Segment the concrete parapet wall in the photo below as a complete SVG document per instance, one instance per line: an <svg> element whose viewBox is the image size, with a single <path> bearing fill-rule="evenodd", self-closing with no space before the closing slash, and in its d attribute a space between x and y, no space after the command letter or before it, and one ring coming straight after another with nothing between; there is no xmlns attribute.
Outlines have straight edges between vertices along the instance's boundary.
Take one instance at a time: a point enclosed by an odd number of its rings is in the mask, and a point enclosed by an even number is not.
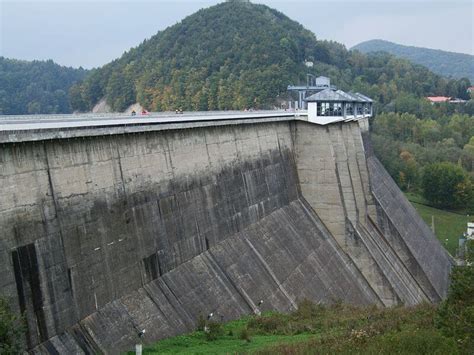
<svg viewBox="0 0 474 355"><path fill-rule="evenodd" d="M194 329L199 314L215 313L227 320L258 311L258 300L265 300L262 309L293 310L304 297L319 302L341 301L358 304L392 305L401 301L412 304L426 298L434 302L444 296L448 281L449 265L439 245L412 215L413 211L401 214L378 187L384 185L395 196L398 190L385 179L383 168L367 161L359 123L341 123L324 127L296 120L264 122L260 119L239 125L234 122L156 130L62 138L4 143L0 155L0 267L4 270L0 283L1 294L9 296L17 310L25 312L28 325L28 347L39 353L72 353L115 352L127 350L136 340L137 331L146 327L146 342ZM398 224L407 222L406 230L420 232L441 264L432 268L419 243L408 238Z"/></svg>

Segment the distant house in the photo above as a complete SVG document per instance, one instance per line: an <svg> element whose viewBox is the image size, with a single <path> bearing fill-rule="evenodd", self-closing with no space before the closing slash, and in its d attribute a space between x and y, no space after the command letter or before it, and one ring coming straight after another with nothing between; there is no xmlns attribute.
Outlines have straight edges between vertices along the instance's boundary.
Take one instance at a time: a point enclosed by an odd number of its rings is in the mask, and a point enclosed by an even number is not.
<svg viewBox="0 0 474 355"><path fill-rule="evenodd" d="M439 96L430 96L425 98L433 104L438 103L449 102L451 99L451 97Z"/></svg>
<svg viewBox="0 0 474 355"><path fill-rule="evenodd" d="M474 240L474 222L468 222L467 225L467 230L466 235L468 240L469 239Z"/></svg>
<svg viewBox="0 0 474 355"><path fill-rule="evenodd" d="M462 99L458 98L454 98L450 100L449 103L456 104L462 104L467 102L467 100Z"/></svg>
<svg viewBox="0 0 474 355"><path fill-rule="evenodd" d="M467 92L469 93L473 93L474 91L474 86L470 86L472 87L467 88Z"/></svg>

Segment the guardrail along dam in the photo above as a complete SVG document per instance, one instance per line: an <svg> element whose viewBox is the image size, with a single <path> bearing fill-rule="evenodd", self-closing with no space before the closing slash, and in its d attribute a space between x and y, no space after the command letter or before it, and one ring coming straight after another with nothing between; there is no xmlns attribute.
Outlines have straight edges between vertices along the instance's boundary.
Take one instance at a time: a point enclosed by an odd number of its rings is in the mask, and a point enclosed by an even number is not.
<svg viewBox="0 0 474 355"><path fill-rule="evenodd" d="M49 116L42 119L7 117L0 118L0 290L18 312L24 312L27 322L27 346L32 353L115 353L132 349L142 328L146 343L195 329L198 317L212 312L227 320L265 310L291 311L304 299L326 303L338 301L355 304L387 306L439 301L447 295L451 259L371 152L367 135L368 119L322 125L309 122L307 117L290 112L256 112L141 116L138 117Z"/></svg>

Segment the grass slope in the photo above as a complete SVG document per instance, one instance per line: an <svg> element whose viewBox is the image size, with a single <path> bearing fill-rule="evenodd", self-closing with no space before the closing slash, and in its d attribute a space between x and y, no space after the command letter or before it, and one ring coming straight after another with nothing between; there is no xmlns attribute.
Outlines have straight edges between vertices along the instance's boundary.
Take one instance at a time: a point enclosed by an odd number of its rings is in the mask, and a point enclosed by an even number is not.
<svg viewBox="0 0 474 355"><path fill-rule="evenodd" d="M427 205L426 201L416 194L410 193L406 193L406 196L426 223L431 227L432 221L432 216L434 216L435 229L435 233L438 239L451 255L455 255L458 244L459 237L466 231L467 223L472 217L463 214L446 211L434 208Z"/></svg>
<svg viewBox="0 0 474 355"><path fill-rule="evenodd" d="M290 314L269 313L262 316L250 316L224 324L216 332L216 340L210 340L202 330L193 333L163 340L144 349L145 354L241 354L245 353L268 354L282 353L287 354L301 354L314 353L329 354L333 353L360 354L391 354L395 353L414 354L458 354L454 340L443 336L435 326L436 307L426 304L415 307L399 307L387 309L379 309L375 307L359 307L337 304L330 306L316 305L303 300L298 310Z"/></svg>

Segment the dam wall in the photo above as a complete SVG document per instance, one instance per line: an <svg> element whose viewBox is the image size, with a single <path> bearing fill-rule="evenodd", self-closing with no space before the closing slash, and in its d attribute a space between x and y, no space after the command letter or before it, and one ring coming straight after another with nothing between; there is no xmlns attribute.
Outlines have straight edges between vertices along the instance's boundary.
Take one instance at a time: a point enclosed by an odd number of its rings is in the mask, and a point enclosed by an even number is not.
<svg viewBox="0 0 474 355"><path fill-rule="evenodd" d="M234 319L246 314L268 310L291 311L304 299L327 303L338 301L349 303L389 306L401 303L437 302L446 295L451 260L414 211L405 208L402 192L387 177L383 167L366 151L358 122L332 124L324 127L297 120L259 120L232 122L195 127L175 125L159 131L134 129L105 135L51 134L47 139L3 142L0 155L0 267L4 270L0 283L1 294L10 298L16 310L25 313L28 326L27 345L33 353L115 353L128 350L137 342L139 330L146 329L144 341L149 342L195 329L198 317L213 313L220 320Z"/></svg>

